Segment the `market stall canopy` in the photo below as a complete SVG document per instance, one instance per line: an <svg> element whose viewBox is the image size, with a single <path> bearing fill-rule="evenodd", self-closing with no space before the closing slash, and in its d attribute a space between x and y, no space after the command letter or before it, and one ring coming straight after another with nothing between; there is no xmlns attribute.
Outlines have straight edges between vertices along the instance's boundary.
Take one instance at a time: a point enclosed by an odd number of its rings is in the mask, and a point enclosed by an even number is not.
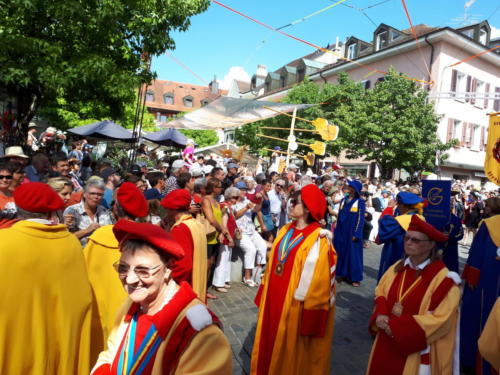
<svg viewBox="0 0 500 375"><path fill-rule="evenodd" d="M174 129L164 129L159 131L147 134L142 135L142 138L148 141L161 145L165 146L184 147L187 143L188 138L178 131Z"/></svg>
<svg viewBox="0 0 500 375"><path fill-rule="evenodd" d="M105 120L94 123L70 129L68 129L68 132L82 136L87 137L91 137L101 139L105 139L118 140L128 142L133 142L133 137L132 132L113 122L109 120Z"/></svg>
<svg viewBox="0 0 500 375"><path fill-rule="evenodd" d="M279 103L247 99L227 97L221 97L204 107L188 113L182 117L160 125L160 127L169 128L176 128L202 130L234 128L249 123L273 117L280 114L275 111L286 112L291 112L296 108L299 110L313 106L315 104L299 104Z"/></svg>

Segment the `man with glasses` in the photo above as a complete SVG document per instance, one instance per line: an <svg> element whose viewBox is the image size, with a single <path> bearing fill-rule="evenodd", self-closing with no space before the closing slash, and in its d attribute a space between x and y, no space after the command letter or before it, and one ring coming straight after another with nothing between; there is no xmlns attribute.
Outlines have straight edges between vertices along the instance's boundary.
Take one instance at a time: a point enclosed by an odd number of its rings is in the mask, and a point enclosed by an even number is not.
<svg viewBox="0 0 500 375"><path fill-rule="evenodd" d="M275 239L277 230L287 223L286 210L286 194L285 190L286 184L283 179L278 179L275 184L273 189L268 193L268 195L270 202L270 209L272 217L274 223L274 227L272 232Z"/></svg>
<svg viewBox="0 0 500 375"><path fill-rule="evenodd" d="M69 228L81 242L82 246L86 245L89 236L102 225L114 224L109 210L102 206L101 204L105 188L104 182L100 179L90 179L86 184L81 202L66 208L63 215L69 215L74 218L73 225Z"/></svg>
<svg viewBox="0 0 500 375"><path fill-rule="evenodd" d="M367 375L390 374L453 374L454 357L460 295L460 277L454 272L448 270L442 260L436 244L447 241L448 237L415 215L411 215L408 228L403 237L405 256L385 272L375 291L375 308L370 320L369 328L372 334L376 336L368 366Z"/></svg>
<svg viewBox="0 0 500 375"><path fill-rule="evenodd" d="M102 342L93 341L93 351L100 351L105 349L107 340L114 323L117 311L127 297L120 282L112 268L113 264L120 259L119 245L113 233L113 225L103 225L91 234L83 251L91 284L99 312L99 320L102 331ZM142 192L132 182L125 182L115 192L112 207L112 213L116 220L124 220L133 221L148 215L148 204Z"/></svg>

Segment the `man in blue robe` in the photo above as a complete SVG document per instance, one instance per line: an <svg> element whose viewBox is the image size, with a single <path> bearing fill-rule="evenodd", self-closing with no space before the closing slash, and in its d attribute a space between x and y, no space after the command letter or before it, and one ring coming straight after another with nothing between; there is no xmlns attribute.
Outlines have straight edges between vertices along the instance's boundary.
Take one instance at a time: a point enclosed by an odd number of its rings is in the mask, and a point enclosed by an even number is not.
<svg viewBox="0 0 500 375"><path fill-rule="evenodd" d="M411 220L411 216L415 214L419 214L421 219L425 220L422 215L423 205L423 199L417 195L413 193L403 191L397 194L396 201L397 206L394 210L394 203L389 202L389 207L383 212L378 224L379 224L378 241L384 245L382 251L380 262L379 271L377 280L379 280L389 267L404 257L404 236Z"/></svg>
<svg viewBox="0 0 500 375"><path fill-rule="evenodd" d="M448 242L438 245L439 249L443 251L442 252L443 261L448 269L457 273L459 273L458 246L458 242L464 237L464 233L462 223L459 217L453 214L451 214L449 223L443 228L443 232L448 235Z"/></svg>
<svg viewBox="0 0 500 375"><path fill-rule="evenodd" d="M362 185L360 181L353 180L348 182L346 189L347 195L340 203L338 218L334 233L334 246L338 256L336 273L339 279L344 279L352 284L353 286L358 287L363 278L363 231L365 216L365 202L360 196Z"/></svg>
<svg viewBox="0 0 500 375"><path fill-rule="evenodd" d="M495 301L500 295L500 212L481 223L478 231L472 242L468 259L462 277L465 281L461 312L460 331L460 357L461 365L466 369L471 370L475 369L475 375L489 375L494 373L489 363L480 357L477 342Z"/></svg>

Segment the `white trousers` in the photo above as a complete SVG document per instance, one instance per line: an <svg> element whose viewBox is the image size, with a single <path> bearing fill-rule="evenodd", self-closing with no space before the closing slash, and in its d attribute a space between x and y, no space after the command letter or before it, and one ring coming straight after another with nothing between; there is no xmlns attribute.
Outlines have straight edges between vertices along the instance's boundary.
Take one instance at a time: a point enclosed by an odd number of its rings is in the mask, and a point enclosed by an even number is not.
<svg viewBox="0 0 500 375"><path fill-rule="evenodd" d="M257 231L255 231L251 234L242 234L242 238L239 242L239 246L242 250L244 254L244 269L254 269L255 264L262 265L266 264L266 258L267 244Z"/></svg>
<svg viewBox="0 0 500 375"><path fill-rule="evenodd" d="M230 282L231 268L231 260L232 248L227 245L220 244L219 253L217 259L213 277L212 285L216 287L224 287L226 282Z"/></svg>

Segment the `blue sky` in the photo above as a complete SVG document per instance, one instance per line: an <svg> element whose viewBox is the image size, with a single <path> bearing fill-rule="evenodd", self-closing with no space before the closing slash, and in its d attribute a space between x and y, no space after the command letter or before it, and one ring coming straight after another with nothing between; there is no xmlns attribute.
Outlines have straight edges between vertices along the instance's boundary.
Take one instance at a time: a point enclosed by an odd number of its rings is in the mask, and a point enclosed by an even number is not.
<svg viewBox="0 0 500 375"><path fill-rule="evenodd" d="M215 76L222 81L231 69L239 75L253 75L258 64L266 65L269 71L275 70L292 60L312 52L313 48L264 28L212 2L207 11L192 18L190 27L187 32L173 34L177 49L169 52L208 83ZM385 23L401 30L410 27L400 0L346 0L345 2L293 26L283 29L283 31L322 47L335 42L337 36L343 41L352 34L369 42L376 27L368 18L376 24ZM430 26L444 26L459 27L488 18L495 34L500 37L500 0L406 0L413 24L426 24ZM220 0L225 4L275 28L281 27L334 3L339 0ZM165 54L153 60L153 68L161 79L203 85L204 83ZM465 13L464 5L467 3L471 4ZM363 15L362 8L368 17Z"/></svg>

